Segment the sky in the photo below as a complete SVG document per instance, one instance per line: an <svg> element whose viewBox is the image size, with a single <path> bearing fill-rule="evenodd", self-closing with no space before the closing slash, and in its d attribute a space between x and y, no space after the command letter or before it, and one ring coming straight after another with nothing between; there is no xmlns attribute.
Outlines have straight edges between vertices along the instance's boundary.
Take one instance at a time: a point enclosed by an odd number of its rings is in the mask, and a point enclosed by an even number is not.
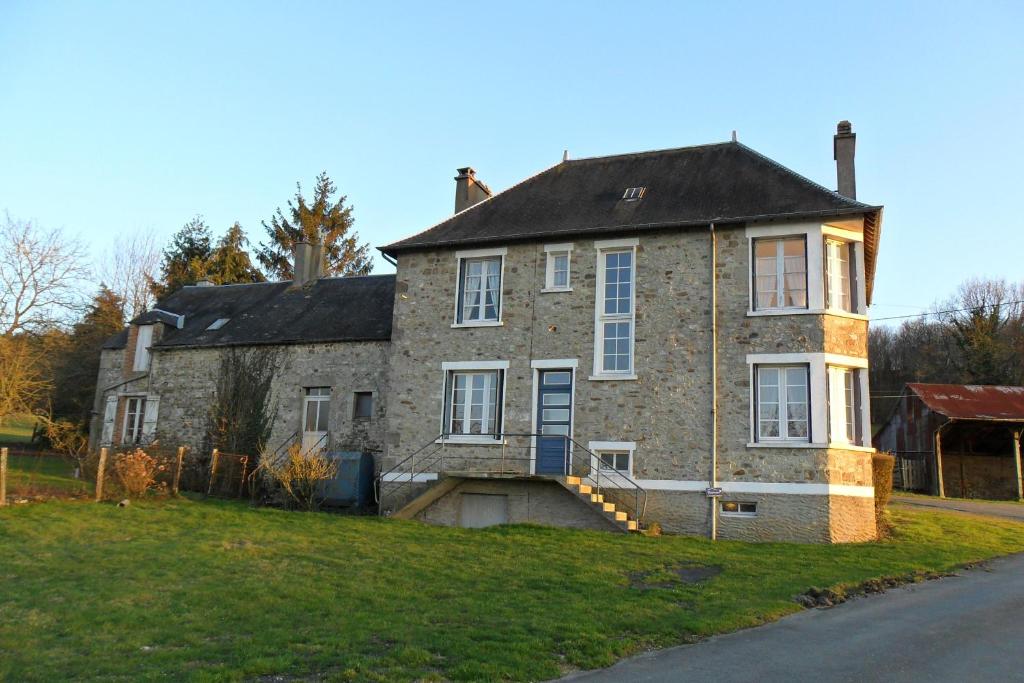
<svg viewBox="0 0 1024 683"><path fill-rule="evenodd" d="M87 243L96 264L109 258L116 237L151 230L162 244L193 215L202 214L217 236L239 220L254 243L264 238L262 222L325 169L353 205L359 237L376 247L429 227L453 212L455 168L471 165L491 188L498 191L559 161L565 148L574 158L724 141L736 130L740 141L826 186L836 187L831 138L840 119L852 120L857 137L857 199L886 207L871 316L875 319L916 313L949 296L962 280L978 276L1023 280L1024 214L1018 209L1024 153L1024 2L695 3L237 2L56 2L0 1L0 212L65 231ZM375 252L375 273L393 270Z"/></svg>

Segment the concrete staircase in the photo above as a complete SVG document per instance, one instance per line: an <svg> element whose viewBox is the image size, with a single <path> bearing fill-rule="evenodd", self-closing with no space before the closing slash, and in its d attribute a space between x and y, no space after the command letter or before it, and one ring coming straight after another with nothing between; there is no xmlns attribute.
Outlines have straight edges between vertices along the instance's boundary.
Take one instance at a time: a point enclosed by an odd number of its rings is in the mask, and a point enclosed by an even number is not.
<svg viewBox="0 0 1024 683"><path fill-rule="evenodd" d="M586 483L579 476L568 476L558 480L563 486L585 502L591 505L622 530L626 532L639 532L639 523L625 511L616 509L615 503L605 501L604 494L597 493L594 487Z"/></svg>

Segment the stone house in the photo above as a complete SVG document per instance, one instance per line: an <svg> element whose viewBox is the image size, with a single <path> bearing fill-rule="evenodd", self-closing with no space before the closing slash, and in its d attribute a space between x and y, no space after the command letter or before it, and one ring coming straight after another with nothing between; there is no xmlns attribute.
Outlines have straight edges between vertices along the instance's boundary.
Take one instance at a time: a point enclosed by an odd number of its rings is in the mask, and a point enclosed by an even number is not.
<svg viewBox="0 0 1024 683"><path fill-rule="evenodd" d="M908 383L887 420L874 436L874 444L880 450L892 453L897 458L893 485L902 489L953 497L1020 500L1024 499L1024 481L1022 475L1021 437L1024 430L1024 387Z"/></svg>
<svg viewBox="0 0 1024 683"><path fill-rule="evenodd" d="M287 345L290 363L317 354L302 370L281 371L279 396L292 411L274 435L296 439L309 418L308 390L324 386L331 400L328 445L355 447L349 412L333 405L356 391L374 391L374 420L361 448L377 452L382 512L436 523L475 526L508 521L627 530L656 521L667 531L730 538L832 542L868 540L875 537L867 384L867 318L883 209L855 200L853 132L843 121L834 140L839 192L820 186L737 142L565 161L494 195L467 167L456 178L456 215L425 231L380 249L397 267L394 277L319 280L309 271L309 282L184 289L132 324L129 333L105 352L97 405L104 442L128 434L142 413L142 431L195 442L218 347L259 343ZM133 379L131 349L145 349L148 333L152 366L147 376ZM121 405L143 387L161 402L150 421L137 404ZM219 291L244 314L245 330L231 331L241 314L222 314ZM375 291L372 305L341 300L362 295L361 287ZM268 305L289 311L287 320L263 313ZM319 332L327 318L348 331ZM218 331L207 329L221 318L230 318ZM337 322L345 305L353 320ZM329 290L334 301L316 303Z"/></svg>

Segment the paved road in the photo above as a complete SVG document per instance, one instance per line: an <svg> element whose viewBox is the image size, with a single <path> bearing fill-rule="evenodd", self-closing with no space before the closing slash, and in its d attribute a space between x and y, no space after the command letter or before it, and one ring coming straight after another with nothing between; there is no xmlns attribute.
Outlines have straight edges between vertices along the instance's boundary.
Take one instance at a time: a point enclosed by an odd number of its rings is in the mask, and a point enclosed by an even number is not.
<svg viewBox="0 0 1024 683"><path fill-rule="evenodd" d="M692 645L672 648L626 660L608 669L567 677L574 682L670 682L695 681L736 682L927 681L931 683L974 681L1024 681L1024 554L994 561L985 568L963 571L961 575L895 589L885 594L860 598L826 610L808 610L766 626L717 637Z"/></svg>
<svg viewBox="0 0 1024 683"><path fill-rule="evenodd" d="M1009 518L1024 521L1024 505L1017 503L980 502L958 499L949 499L908 497L894 495L891 501L897 504L918 507L937 508L975 514Z"/></svg>

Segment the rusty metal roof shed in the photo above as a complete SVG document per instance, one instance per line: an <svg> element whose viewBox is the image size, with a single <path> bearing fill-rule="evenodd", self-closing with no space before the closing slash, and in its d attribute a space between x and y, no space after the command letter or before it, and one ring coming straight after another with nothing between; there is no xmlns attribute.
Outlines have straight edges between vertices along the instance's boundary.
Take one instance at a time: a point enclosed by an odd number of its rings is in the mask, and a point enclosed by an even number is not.
<svg viewBox="0 0 1024 683"><path fill-rule="evenodd" d="M1024 387L1016 386L996 386L941 384L907 383L907 389L917 395L932 411L953 419L988 421L1024 421Z"/></svg>

